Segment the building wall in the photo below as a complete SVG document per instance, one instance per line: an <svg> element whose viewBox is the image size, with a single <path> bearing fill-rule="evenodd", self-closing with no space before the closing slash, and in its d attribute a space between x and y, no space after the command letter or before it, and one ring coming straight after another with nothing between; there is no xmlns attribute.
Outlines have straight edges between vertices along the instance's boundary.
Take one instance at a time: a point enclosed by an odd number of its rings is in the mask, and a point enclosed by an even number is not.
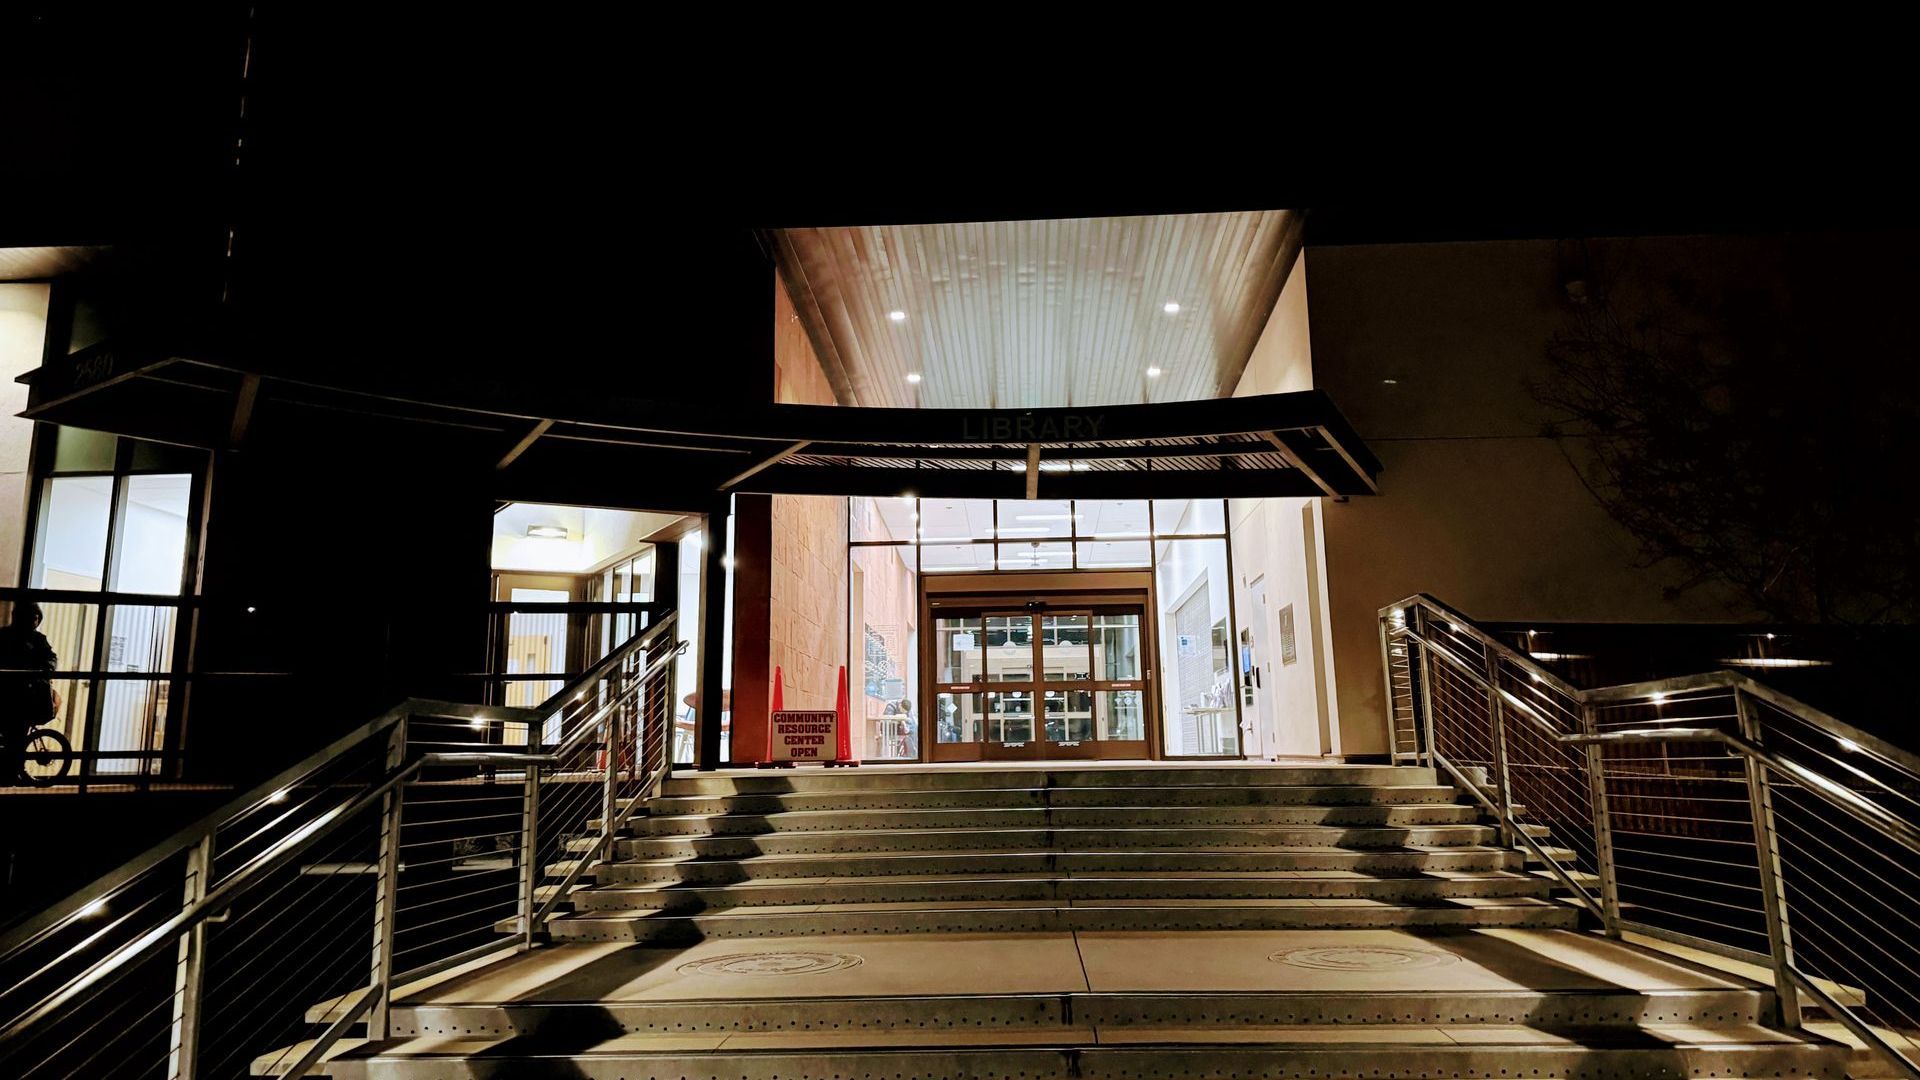
<svg viewBox="0 0 1920 1080"><path fill-rule="evenodd" d="M1349 755L1386 751L1376 613L1380 607L1418 591L1431 593L1478 619L1526 621L1716 621L1746 617L1729 596L1706 588L1668 597L1677 576L1671 569L1639 567L1635 542L1596 506L1555 443L1541 436L1543 411L1530 395L1527 382L1545 374L1544 346L1563 324L1570 301L1563 283L1568 247L1552 240L1312 248L1306 253L1314 287L1310 344L1316 385L1329 393L1384 465L1380 496L1324 505L1330 625L1342 743ZM1618 266L1631 262L1656 279L1672 271L1777 275L1782 257L1777 242L1734 238L1664 238L1588 243Z"/></svg>
<svg viewBox="0 0 1920 1080"><path fill-rule="evenodd" d="M1321 638L1326 586L1320 554L1321 506L1316 498L1236 499L1229 505L1234 562L1234 598L1237 626L1252 631L1261 687L1254 695L1257 731L1248 748L1266 757L1341 753L1332 659ZM1313 388L1315 380L1305 254L1297 259L1235 392L1235 396L1296 392ZM1278 612L1289 604L1293 609L1296 661L1284 664L1278 636Z"/></svg>
<svg viewBox="0 0 1920 1080"><path fill-rule="evenodd" d="M771 600L768 642L771 663L782 671L784 705L788 708L833 708L837 699L839 667L847 663L847 544L846 499L835 497L782 495L773 497L771 551ZM780 403L833 405L838 404L785 287L775 278L775 400ZM735 718L744 733L747 718Z"/></svg>
<svg viewBox="0 0 1920 1080"><path fill-rule="evenodd" d="M24 523L26 519L28 466L34 423L17 416L27 405L27 386L13 381L20 373L39 367L45 338L49 288L46 284L0 283L0 524L0 583L16 585L24 557Z"/></svg>

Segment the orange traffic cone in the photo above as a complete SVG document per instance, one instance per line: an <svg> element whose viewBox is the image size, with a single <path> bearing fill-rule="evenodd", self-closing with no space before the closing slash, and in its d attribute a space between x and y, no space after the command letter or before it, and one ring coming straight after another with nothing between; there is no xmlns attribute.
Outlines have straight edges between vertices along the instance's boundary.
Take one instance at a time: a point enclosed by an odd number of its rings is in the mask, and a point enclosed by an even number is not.
<svg viewBox="0 0 1920 1080"><path fill-rule="evenodd" d="M857 766L861 763L852 753L849 685L847 668L843 665L839 670L836 710L838 715L836 752L834 764L845 766Z"/></svg>

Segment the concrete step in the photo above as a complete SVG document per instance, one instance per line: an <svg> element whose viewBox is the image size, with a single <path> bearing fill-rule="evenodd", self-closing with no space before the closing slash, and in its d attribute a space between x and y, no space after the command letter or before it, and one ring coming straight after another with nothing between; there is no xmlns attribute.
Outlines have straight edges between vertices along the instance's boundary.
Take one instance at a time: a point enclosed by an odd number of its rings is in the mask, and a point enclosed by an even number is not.
<svg viewBox="0 0 1920 1080"><path fill-rule="evenodd" d="M684 942L717 937L742 938L861 934L1035 933L1077 931L1418 929L1427 930L1498 927L1570 930L1578 925L1578 912L1557 903L1531 898L1463 898L1426 904L1397 904L1359 899L1173 900L1094 900L1083 902L970 901L879 904L765 906L684 915L648 909L581 911L549 921L549 931L554 941ZM510 920L501 924L502 932L511 932Z"/></svg>
<svg viewBox="0 0 1920 1080"><path fill-rule="evenodd" d="M1110 767L994 769L946 768L935 769L879 768L841 770L803 769L679 775L667 779L663 796L678 797L861 791L918 791L964 789L1049 788L1148 788L1162 784L1190 786L1334 786L1339 785L1432 786L1438 783L1431 767L1373 765L1279 766L1191 766L1167 765L1155 767Z"/></svg>
<svg viewBox="0 0 1920 1080"><path fill-rule="evenodd" d="M1494 841L1498 831L1478 824L1397 827L1339 826L1142 828L1067 827L840 830L833 832L772 833L758 836L656 837L617 840L615 859L641 859L691 855L706 858L740 858L765 854L852 854L884 852L992 850L1160 850L1186 848L1316 848L1374 849L1390 847L1484 845ZM589 850L595 841L589 838L570 842L568 851Z"/></svg>
<svg viewBox="0 0 1920 1080"><path fill-rule="evenodd" d="M1222 785L1163 783L1139 788L1117 787L1041 787L810 791L767 794L679 796L652 799L648 808L655 815L707 813L775 813L785 811L975 808L1044 806L1199 806L1415 804L1454 803L1462 798L1454 787L1441 785Z"/></svg>
<svg viewBox="0 0 1920 1080"><path fill-rule="evenodd" d="M730 859L701 859L688 852L671 857L622 861L596 867L592 872L596 884L671 882L714 885L774 878L865 877L883 875L966 875L990 873L1197 872L1352 871L1364 873L1402 874L1435 871L1486 871L1516 869L1523 863L1519 853L1489 845L1428 847L1404 846L1369 850L1317 847L1214 850L1042 851L1015 849L956 852L881 852L829 854L776 854Z"/></svg>
<svg viewBox="0 0 1920 1080"><path fill-rule="evenodd" d="M633 1000L526 1004L511 1002L396 1004L392 1011L393 1036L537 1036L543 1032L596 1030L609 1034L715 1034L826 1031L1069 1030L1077 1024L1100 1028L1173 1027L1225 1029L1319 1025L1525 1025L1546 1029L1632 1028L1645 1024L1757 1024L1773 1010L1772 993L1755 988L1654 991L1607 990L1420 992L1349 991L1196 993L1097 993L795 998L728 1000Z"/></svg>
<svg viewBox="0 0 1920 1080"><path fill-rule="evenodd" d="M1621 1033L1575 1029L1559 1032L1528 1026L1483 1025L1382 1028L1376 1026L1183 1027L1102 1028L1079 1023L1056 1031L884 1031L717 1034L630 1034L548 1041L518 1037L421 1037L377 1045L345 1055L330 1066L341 1080L453 1080L457 1078L608 1078L671 1077L686 1080L842 1080L857 1077L921 1080L1024 1077L1028 1080L1199 1080L1203 1078L1452 1077L1809 1077L1840 1080L1849 1051L1838 1044L1752 1025L1651 1025Z"/></svg>
<svg viewBox="0 0 1920 1080"><path fill-rule="evenodd" d="M1118 807L980 807L799 811L747 813L660 815L629 821L629 829L639 836L761 835L776 832L859 831L885 829L1100 827L1113 828L1223 826L1303 826L1308 825L1402 827L1478 823L1478 809L1463 804L1441 804L1338 806L1140 806ZM601 825L596 818L586 826L596 832Z"/></svg>
<svg viewBox="0 0 1920 1080"><path fill-rule="evenodd" d="M1055 874L997 874L958 876L781 879L708 887L661 883L577 889L570 897L577 911L647 908L677 912L795 904L853 904L973 900L1024 901L1073 901L1170 898L1177 899L1365 899L1408 902L1470 897L1547 897L1553 884L1528 874L1498 871L1447 875L1376 876L1327 872L1317 876L1276 873L1197 875L1191 872L1150 875L1099 874L1077 877Z"/></svg>

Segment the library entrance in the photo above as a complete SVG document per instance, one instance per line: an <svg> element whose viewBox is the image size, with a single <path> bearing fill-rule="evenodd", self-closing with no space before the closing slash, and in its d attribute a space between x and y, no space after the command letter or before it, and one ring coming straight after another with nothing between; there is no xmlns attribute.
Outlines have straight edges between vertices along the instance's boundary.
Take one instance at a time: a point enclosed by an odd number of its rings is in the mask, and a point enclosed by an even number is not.
<svg viewBox="0 0 1920 1080"><path fill-rule="evenodd" d="M934 761L1150 758L1152 678L1145 590L1062 595L928 597L931 637L927 679L930 728L925 756Z"/></svg>

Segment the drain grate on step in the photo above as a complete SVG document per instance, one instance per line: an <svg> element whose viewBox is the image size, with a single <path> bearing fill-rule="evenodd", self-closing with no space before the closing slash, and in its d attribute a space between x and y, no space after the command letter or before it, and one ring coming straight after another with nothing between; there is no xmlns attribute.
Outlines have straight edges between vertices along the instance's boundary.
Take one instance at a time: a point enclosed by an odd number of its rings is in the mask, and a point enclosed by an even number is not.
<svg viewBox="0 0 1920 1080"><path fill-rule="evenodd" d="M1298 968L1326 971L1359 972L1392 972L1435 968L1459 962L1458 956L1441 951L1394 946L1345 946L1341 947L1307 947L1285 950L1267 956L1269 961Z"/></svg>
<svg viewBox="0 0 1920 1080"><path fill-rule="evenodd" d="M813 975L850 969L864 964L864 958L856 954L800 951L782 951L732 954L690 962L679 966L678 971L683 974L769 976Z"/></svg>

